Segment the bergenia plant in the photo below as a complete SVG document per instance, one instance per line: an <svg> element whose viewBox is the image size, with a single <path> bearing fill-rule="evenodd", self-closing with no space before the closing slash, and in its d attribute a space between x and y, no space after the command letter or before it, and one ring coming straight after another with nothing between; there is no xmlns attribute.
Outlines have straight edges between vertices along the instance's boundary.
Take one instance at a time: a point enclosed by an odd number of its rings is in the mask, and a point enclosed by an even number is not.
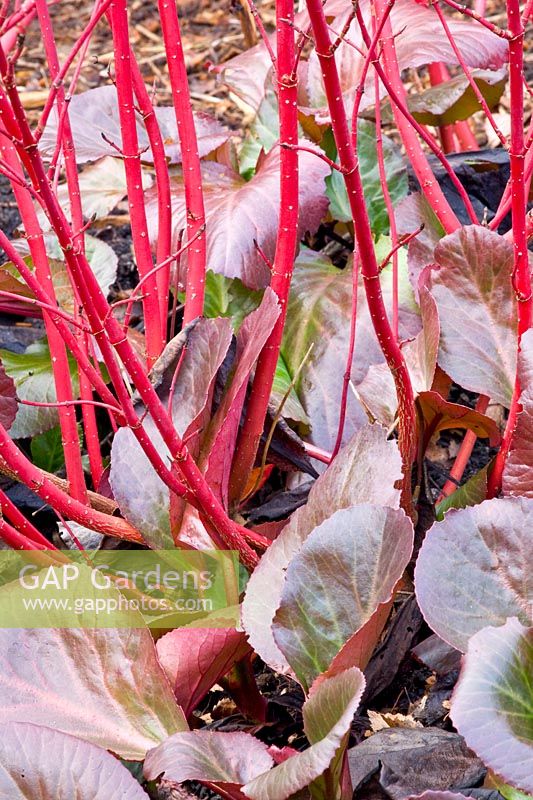
<svg viewBox="0 0 533 800"><path fill-rule="evenodd" d="M55 16L63 0L5 0L0 7L0 171L21 217L16 235L1 230L0 311L32 321L29 345L0 350L0 538L8 549L48 552L64 566L72 549L233 550L241 565L240 625L171 628L0 628L0 796L30 800L166 797L200 783L222 798L348 800L357 789L359 746L384 648L398 648L386 689L412 646L432 635L432 644L462 660L448 715L487 783L506 798L533 795L533 353L531 276L533 124L523 49L533 3L506 0L495 16L483 0L354 0L282 0L258 8L249 0L238 11L249 48L212 67L244 121L240 126L192 108L180 6L161 0L146 12L162 41L167 98L147 82L127 0L96 0L66 56ZM37 113L27 108L23 74L25 35L38 29L48 89ZM109 220L120 221L138 276L126 293L113 292L119 256L100 234ZM114 56L99 86L82 90L95 34L107 37ZM414 785L386 796L450 800L474 785L442 779L441 785ZM279 734L283 693L267 695L265 675L298 698L295 718ZM22 484L53 513L54 527L29 513L12 486ZM218 723L209 699L223 692L242 716L233 728ZM405 648L396 632L407 600L424 615ZM430 465L441 436L460 444L436 483ZM482 177L497 170L506 177L494 204L482 194Z"/></svg>

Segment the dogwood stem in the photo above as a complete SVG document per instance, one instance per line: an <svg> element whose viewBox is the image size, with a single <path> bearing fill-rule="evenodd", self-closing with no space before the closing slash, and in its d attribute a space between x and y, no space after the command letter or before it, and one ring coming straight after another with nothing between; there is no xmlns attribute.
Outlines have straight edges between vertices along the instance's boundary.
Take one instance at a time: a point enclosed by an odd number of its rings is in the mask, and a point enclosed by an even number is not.
<svg viewBox="0 0 533 800"><path fill-rule="evenodd" d="M299 195L298 184L298 151L292 147L298 143L297 77L294 70L295 48L293 23L294 17L293 0L278 0L276 4L277 48L276 76L277 80L280 133L280 203L278 235L270 285L278 299L281 310L273 329L259 357L245 419L235 453L230 484L230 499L235 503L239 502L254 463L262 432L281 345L298 238Z"/></svg>
<svg viewBox="0 0 533 800"><path fill-rule="evenodd" d="M130 44L129 46L126 0L114 0L109 9L115 57L115 69L121 134L122 138L122 152L126 177L132 236L137 268L141 278L153 268L146 218L144 193L142 183L141 156L139 149L135 108L134 104ZM155 274L146 284L143 302L148 367L151 367L162 351L165 343L163 338L157 281Z"/></svg>
<svg viewBox="0 0 533 800"><path fill-rule="evenodd" d="M532 323L532 293L526 224L527 210L524 169L525 151L523 85L523 66L524 27L520 13L519 0L507 0L508 29L512 36L509 42L509 75L511 127L509 152L511 176L511 190L512 230L514 254L512 281L517 301L518 315L518 349L523 334L528 330ZM488 497L495 497L500 491L505 463L511 446L520 404L521 385L517 375L515 382L511 405L501 446L494 463L488 482Z"/></svg>
<svg viewBox="0 0 533 800"><path fill-rule="evenodd" d="M331 41L322 5L320 0L307 0L307 7L315 38L316 52L320 62L339 160L342 167L361 261L361 270L372 322L381 348L394 378L398 400L399 416L399 446L404 466L403 503L405 508L411 511L411 469L416 451L416 418L413 389L405 361L390 325L384 303L379 278L379 270L374 247L374 243L364 199L363 188L357 159L353 148L344 106L339 78L334 56L330 51Z"/></svg>
<svg viewBox="0 0 533 800"><path fill-rule="evenodd" d="M195 245L189 249L187 259L186 295L184 313L184 325L203 314L205 287L206 259L205 216L202 182L202 176L194 118L192 109L180 29L175 0L157 0L166 54L176 120L180 142L187 214L187 237L190 241L195 236Z"/></svg>

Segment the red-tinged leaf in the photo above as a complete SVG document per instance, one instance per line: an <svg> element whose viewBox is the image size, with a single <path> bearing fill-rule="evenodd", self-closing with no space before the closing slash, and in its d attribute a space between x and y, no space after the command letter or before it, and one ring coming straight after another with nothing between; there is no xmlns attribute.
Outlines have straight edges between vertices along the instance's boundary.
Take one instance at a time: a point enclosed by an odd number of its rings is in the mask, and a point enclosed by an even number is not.
<svg viewBox="0 0 533 800"><path fill-rule="evenodd" d="M522 391L520 402L522 409L518 416L511 449L504 468L502 485L504 494L514 496L521 495L533 498L533 331L528 329L521 339L520 352L518 358L518 367L520 384Z"/></svg>
<svg viewBox="0 0 533 800"><path fill-rule="evenodd" d="M363 674L355 667L324 681L312 692L303 707L304 729L310 745L308 749L283 761L268 772L256 778L243 787L243 793L253 800L285 800L321 776L346 744L346 735L350 728L353 716L359 704L365 683Z"/></svg>
<svg viewBox="0 0 533 800"><path fill-rule="evenodd" d="M219 732L203 730L175 734L147 754L144 766L144 775L149 780L154 780L161 775L171 781L199 780L221 785L241 786L271 768L273 762L266 745L245 732Z"/></svg>
<svg viewBox="0 0 533 800"><path fill-rule="evenodd" d="M295 265L282 350L284 359L290 374L294 375L302 363L310 346L313 348L302 369L295 387L311 423L311 441L319 447L331 451L337 439L340 403L349 348L349 337L352 308L352 268L339 270L324 256L303 248ZM365 376L370 365L383 362L383 357L369 313L363 286L358 291L356 343L351 375L352 382L356 388ZM400 258L399 272L400 276L399 325L401 339L413 338L420 330L418 311L406 276L405 261ZM348 393L346 418L343 441L347 442L359 427L366 423L366 415L351 389ZM392 303L392 271L387 266L380 275L385 304L390 308ZM377 246L378 259L385 258L390 250L390 239L382 236Z"/></svg>
<svg viewBox="0 0 533 800"><path fill-rule="evenodd" d="M260 43L223 63L212 68L214 72L218 73L223 81L236 97L240 104L244 104L248 111L258 112L262 102L269 88L272 88L272 79L271 75L272 63L270 56L264 44ZM271 44L275 51L275 37L271 37Z"/></svg>
<svg viewBox="0 0 533 800"><path fill-rule="evenodd" d="M413 340L406 342L402 349L411 378L414 394L429 391L433 384L437 363L440 333L439 317L435 302L425 285L419 287L419 301L423 328ZM356 388L359 399L375 419L386 427L390 427L395 421L397 409L397 394L392 374L387 364L373 364L369 369L364 379Z"/></svg>
<svg viewBox="0 0 533 800"><path fill-rule="evenodd" d="M409 278L416 298L419 298L419 284L421 273L428 265L433 264L435 248L445 232L429 203L421 193L415 192L402 199L395 210L398 233L404 236L413 233L422 228L415 238L409 242L407 260ZM428 281L424 280L423 285Z"/></svg>
<svg viewBox="0 0 533 800"><path fill-rule="evenodd" d="M445 401L437 392L428 391L419 393L417 402L424 419L427 433L433 435L443 430L452 429L464 429L471 430L480 438L488 438L491 447L496 447L499 443L501 438L498 426L491 418L466 406Z"/></svg>
<svg viewBox="0 0 533 800"><path fill-rule="evenodd" d="M237 435L249 377L252 369L275 324L280 312L280 307L273 291L267 286L260 306L245 318L236 336L236 352L231 381L211 422L203 442L201 464L204 468L207 480L223 504L227 507L228 495L228 485Z"/></svg>
<svg viewBox="0 0 533 800"><path fill-rule="evenodd" d="M39 725L53 725L55 730L78 736L128 759L141 760L148 750L176 731L188 729L183 713L176 703L169 683L157 659L155 648L150 632L146 629L0 629L0 689L2 697L2 721L7 722L27 722Z"/></svg>
<svg viewBox="0 0 533 800"><path fill-rule="evenodd" d="M5 369L0 362L0 422L8 431L14 421L17 414L18 406L16 395L16 390L14 380L6 374Z"/></svg>
<svg viewBox="0 0 533 800"><path fill-rule="evenodd" d="M8 723L0 726L0 796L13 800L108 800L111 796L125 800L148 800L148 796L127 769L114 757L102 748L52 729L26 723Z"/></svg>
<svg viewBox="0 0 533 800"><path fill-rule="evenodd" d="M468 79L463 73L453 78L440 84L433 86L419 94L407 96L409 109L417 121L425 125L440 126L454 123L460 120L465 120L473 114L481 110L481 105ZM472 71L472 77L479 90L486 101L489 108L493 109L498 103L504 90L507 79L507 69L502 69L497 71L481 70Z"/></svg>
<svg viewBox="0 0 533 800"><path fill-rule="evenodd" d="M111 85L98 87L73 96L69 104L69 119L72 130L76 152L76 163L94 161L104 156L118 157L119 153L103 136L120 148L122 144L116 88ZM194 112L200 158L205 156L225 143L230 137L230 132L215 119L204 113ZM174 109L170 107L155 107L155 113L165 145L165 153L172 163L181 163L181 153ZM46 159L50 159L55 151L58 129L58 116L55 109L51 114L39 143L40 154ZM142 155L143 160L150 163L153 159L145 126L141 115L136 112L137 132L140 149L148 148Z"/></svg>
<svg viewBox="0 0 533 800"><path fill-rule="evenodd" d="M531 678L533 671L533 627L523 627L517 619L510 619L501 627L488 627L478 632L470 639L459 680L452 698L451 714L454 724L469 746L482 759L484 763L507 783L524 792L533 792L533 689Z"/></svg>
<svg viewBox="0 0 533 800"><path fill-rule="evenodd" d="M231 669L234 663L244 657L250 650L244 634L233 629L181 628L170 632L158 640L156 647L158 658L174 691L178 703L182 708L187 717L214 684Z"/></svg>
<svg viewBox="0 0 533 800"><path fill-rule="evenodd" d="M408 800L469 800L464 794L448 791L433 791L429 790L417 795L412 795L405 799ZM417 0L418 2L422 2L422 0Z"/></svg>
<svg viewBox="0 0 533 800"><path fill-rule="evenodd" d="M441 240L435 250L435 259L438 269L432 273L432 293L437 303L441 326L439 364L452 379L466 389L489 396L495 401L508 407L512 396L516 370L516 301L512 287L513 249L511 242L484 227L471 225L462 228Z"/></svg>
<svg viewBox="0 0 533 800"><path fill-rule="evenodd" d="M336 512L312 531L288 566L279 607L273 621L274 639L304 688L308 688L320 674L328 670L333 660L351 639L349 654L367 661L377 640L375 626L368 626L363 634L368 641L354 642L352 637L366 625L383 604L388 604L395 587L411 557L413 542L413 526L403 511L366 504L352 506ZM366 663L354 662L348 665L365 668Z"/></svg>
<svg viewBox="0 0 533 800"><path fill-rule="evenodd" d="M430 627L443 639L458 650L465 652L471 636L486 626L503 624L508 617L517 616L528 621L533 600L533 549L531 545L531 533L533 522L533 501L525 498L505 498L486 501L476 506L448 512L443 521L435 524L427 534L418 557L415 573L415 585L419 606Z"/></svg>
<svg viewBox="0 0 533 800"><path fill-rule="evenodd" d="M280 150L276 146L265 157L256 173L249 182L244 181L238 174L219 164L211 162L203 164L203 182L206 217L207 261L211 270L231 278L238 278L248 287L259 290L270 283L270 271L253 242L257 242L267 259L272 260L274 256L279 220L280 184L279 172ZM299 195L300 208L299 221L299 236L306 231L314 232L328 209L324 180L331 170L325 162L312 153L302 151L299 155L300 172ZM186 228L186 211L183 178L179 175L171 178L174 244L180 231ZM146 193L146 206L150 234L153 241L157 235L157 193L152 189ZM183 284L187 260L185 252L180 261L180 279Z"/></svg>
<svg viewBox="0 0 533 800"><path fill-rule="evenodd" d="M205 409L209 405L214 379L230 345L232 333L230 319L201 319L185 335L181 334L169 344L152 371L152 378L162 398L167 400L175 371L180 366L174 386L172 405L172 418L180 435L188 437L200 430ZM173 545L172 531L177 531L184 512L184 505L180 503L179 508L173 510L172 525L170 511L170 490L154 470L130 429L122 427L115 435L112 446L110 480L114 496L123 514L143 535L147 544L156 549ZM146 432L166 463L171 459L169 452L149 414L143 422ZM199 437L188 438L188 445L194 449ZM206 536L204 545L210 546ZM186 348L182 359L182 347Z"/></svg>
<svg viewBox="0 0 533 800"><path fill-rule="evenodd" d="M458 64L457 57L437 15L433 8L422 9L414 0L398 0L392 8L390 19L399 66L401 70L420 66L437 61L453 64ZM336 50L336 58L346 109L351 115L356 89L362 72L366 50L357 20L350 21L352 10L350 4L346 3L342 12L337 15L331 25L332 31L338 35L342 35L341 43ZM508 49L504 40L471 21L450 18L448 22L454 41L468 66L484 69L500 69L508 60ZM306 112L312 111L318 124L322 125L330 122L330 116L325 99L320 63L314 49L301 70L300 101ZM374 72L372 68L368 72L360 109L374 104ZM369 30L371 30L371 2L362 2L360 6Z"/></svg>
<svg viewBox="0 0 533 800"><path fill-rule="evenodd" d="M274 639L271 626L276 612L280 605L286 570L293 557L298 553L310 533L336 511L360 503L369 502L398 509L400 493L396 486L402 477L401 462L396 442L387 440L386 431L379 426L373 426L366 424L339 453L335 460L317 480L310 491L307 504L298 509L266 552L249 580L243 604L243 623L253 648L267 664L277 671L287 673L291 668Z"/></svg>

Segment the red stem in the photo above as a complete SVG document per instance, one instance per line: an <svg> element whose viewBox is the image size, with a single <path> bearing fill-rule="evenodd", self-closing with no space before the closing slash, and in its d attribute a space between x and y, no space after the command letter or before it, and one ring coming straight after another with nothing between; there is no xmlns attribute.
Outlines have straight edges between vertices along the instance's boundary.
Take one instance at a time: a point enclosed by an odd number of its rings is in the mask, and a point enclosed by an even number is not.
<svg viewBox="0 0 533 800"><path fill-rule="evenodd" d="M403 504L411 511L411 469L416 451L416 417L412 385L405 361L391 328L383 301L379 277L379 270L374 247L374 243L364 199L363 188L358 164L350 136L335 59L330 50L331 43L323 8L320 0L306 0L316 44L316 52L321 64L323 77L340 164L343 168L348 198L353 218L355 233L361 259L362 273L370 314L379 343L394 377L398 397L399 417L399 445L404 467Z"/></svg>
<svg viewBox="0 0 533 800"><path fill-rule="evenodd" d="M511 127L509 156L511 173L512 227L514 254L514 261L512 281L518 304L518 349L523 334L528 330L532 322L532 294L526 223L527 208L524 167L525 148L524 125L523 82L523 60L524 28L520 14L519 0L507 0L508 27L512 37L509 43L509 78ZM501 446L494 463L488 482L488 497L495 497L500 491L505 464L512 442L517 417L520 407L521 386L517 375L509 414Z"/></svg>
<svg viewBox="0 0 533 800"><path fill-rule="evenodd" d="M195 246L189 250L187 260L186 297L184 312L184 325L203 314L207 249L205 233L196 234L205 228L205 215L202 186L202 177L194 119L190 96L179 22L175 3L167 0L157 0L166 54L182 157L182 165L187 213L187 236L189 240L196 236Z"/></svg>
<svg viewBox="0 0 533 800"><path fill-rule="evenodd" d="M454 463L449 473L450 479L446 481L442 489L436 502L437 504L450 495L457 489L472 453L477 437L473 431L467 429ZM485 413L489 403L489 397L480 394L475 406L475 410L480 413Z"/></svg>
<svg viewBox="0 0 533 800"><path fill-rule="evenodd" d="M298 152L292 147L298 144L297 78L293 72L295 53L294 30L292 25L294 18L293 0L278 0L276 4L277 30L277 56L276 75L277 79L280 134L280 203L278 235L270 285L277 296L281 310L280 314L259 358L245 420L238 442L234 458L230 486L230 499L236 504L241 498L249 475L253 466L262 432L280 349L285 321L298 237L299 196L298 181Z"/></svg>
<svg viewBox="0 0 533 800"><path fill-rule="evenodd" d="M17 529L21 533L30 540L38 545L48 549L55 549L54 547L33 524L29 521L9 498L4 491L0 490L0 506L2 515L6 516Z"/></svg>
<svg viewBox="0 0 533 800"><path fill-rule="evenodd" d="M156 248L156 263L160 265L165 264L156 274L156 282L158 289L163 340L166 341L171 259L170 261L172 225L170 179L166 159L163 138L158 124L153 105L146 87L138 65L132 53L130 57L134 92L141 112L152 151L156 182L157 194L158 222Z"/></svg>
<svg viewBox="0 0 533 800"><path fill-rule="evenodd" d="M48 259L41 228L30 196L26 190L13 181L12 186L27 236L30 252L35 268L35 277L38 284L48 288L47 297L53 305L57 303ZM68 408L60 408L58 413L63 445L69 490L73 497L85 503L87 498L75 412ZM60 401L68 401L74 397L69 364L65 345L48 312L43 310L43 316L50 353L57 398ZM13 144L3 136L0 146L4 159L16 174L22 176L22 171Z"/></svg>
<svg viewBox="0 0 533 800"><path fill-rule="evenodd" d="M374 61L375 68L390 97L397 126L422 191L445 229L449 233L458 228L460 224L451 208L434 176L425 154L415 134L420 136L439 160L446 171L463 202L469 216L474 224L479 224L469 197L447 160L431 135L416 121L408 110L405 91L399 72L390 22L387 18L384 27L385 38L381 40L384 59L383 68L378 61ZM370 45L370 38L360 10L356 8L356 14L364 41L367 47Z"/></svg>
<svg viewBox="0 0 533 800"><path fill-rule="evenodd" d="M115 58L115 70L122 144L122 152L124 159L133 244L137 268L142 278L153 268L146 218L144 193L142 183L141 155L139 151L134 100L126 0L114 0L110 7L109 14L112 29ZM147 361L149 369L161 353L164 346L157 282L155 274L147 283L143 300L144 321L146 335Z"/></svg>

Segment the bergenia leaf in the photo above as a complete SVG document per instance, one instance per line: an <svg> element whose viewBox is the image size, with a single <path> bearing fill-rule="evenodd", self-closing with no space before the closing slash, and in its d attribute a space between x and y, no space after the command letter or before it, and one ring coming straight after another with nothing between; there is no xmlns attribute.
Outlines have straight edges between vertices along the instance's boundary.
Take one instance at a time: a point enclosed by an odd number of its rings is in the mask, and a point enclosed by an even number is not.
<svg viewBox="0 0 533 800"><path fill-rule="evenodd" d="M228 486L233 456L249 377L256 361L273 329L281 310L275 293L267 286L260 306L245 318L237 334L235 359L232 368L231 382L226 388L219 405L211 420L202 444L203 451L200 463L204 469L208 481L223 504L227 507L228 499Z"/></svg>
<svg viewBox="0 0 533 800"><path fill-rule="evenodd" d="M403 345L402 349L415 394L427 392L431 389L436 371L440 332L440 327L437 308L434 300L426 286L419 286L419 302L423 328L414 338ZM398 405L396 389L392 373L386 363L371 365L365 377L356 389L359 398L375 419L386 427L390 427L395 420Z"/></svg>
<svg viewBox="0 0 533 800"><path fill-rule="evenodd" d="M413 545L413 526L403 511L366 504L352 506L336 512L312 531L288 566L280 604L273 622L274 639L301 683L308 688L320 674L326 671L335 657L354 635L366 625L381 605L387 603L411 556ZM351 642L351 650L357 660L351 665L364 668L376 644L375 631L366 629L367 641Z"/></svg>
<svg viewBox="0 0 533 800"><path fill-rule="evenodd" d="M427 430L434 434L443 430L456 429L472 430L480 438L488 438L490 446L495 447L499 444L501 438L499 428L493 419L469 407L444 400L438 392L426 391L418 394L417 402L425 423Z"/></svg>
<svg viewBox="0 0 533 800"><path fill-rule="evenodd" d="M100 218L107 216L127 194L127 188L124 163L122 160L109 156L98 160L96 163L86 166L78 177L83 214L86 219L93 217ZM62 183L57 186L56 194L60 204L69 219L71 209L67 183ZM50 224L43 210L38 206L37 212L41 226L46 230L50 228ZM147 172L143 172L142 177L143 188L147 189L153 184L153 179Z"/></svg>
<svg viewBox="0 0 533 800"><path fill-rule="evenodd" d="M149 780L155 780L159 775L176 782L191 780L207 781L216 784L230 784L236 787L246 783L271 768L273 762L266 745L246 732L221 732L202 730L176 733L157 747L148 753L144 765L144 775Z"/></svg>
<svg viewBox="0 0 533 800"><path fill-rule="evenodd" d="M212 162L203 164L203 182L206 217L207 259L210 269L231 278L238 278L247 286L253 289L263 288L270 283L270 270L253 242L259 245L267 259L273 260L278 230L280 193L280 152L277 146L265 157L256 173L248 183L239 175L223 165ZM306 231L314 232L328 208L324 180L330 171L329 165L312 153L302 151L299 155L300 174L299 187L299 236ZM175 245L180 231L186 228L186 208L183 179L181 174L171 179L174 241ZM157 192L153 188L146 193L146 206L151 239L155 240L157 233ZM185 252L180 261L180 278L183 283L187 259Z"/></svg>
<svg viewBox="0 0 533 800"><path fill-rule="evenodd" d="M405 800L469 800L464 794L448 791L433 791L429 790L417 795L412 795Z"/></svg>
<svg viewBox="0 0 533 800"><path fill-rule="evenodd" d="M172 544L170 509L170 492L167 486L154 470L147 457L130 429L122 427L116 434L112 443L110 481L114 496L123 514L143 535L147 543L154 548L163 548ZM159 391L168 395L175 369L179 366L179 372L174 387L172 406L172 419L181 436L187 436L201 427L199 421L209 400L213 382L231 341L231 323L229 319L200 319L186 335L186 350L183 359L171 358L168 366L158 373ZM170 458L169 451L149 414L143 422L144 427L165 462ZM171 340L160 360L164 362L169 352L174 353L175 340Z"/></svg>
<svg viewBox="0 0 533 800"><path fill-rule="evenodd" d="M8 431L15 420L18 409L16 390L13 378L6 373L4 366L0 362L0 422Z"/></svg>
<svg viewBox="0 0 533 800"><path fill-rule="evenodd" d="M283 761L268 772L256 778L243 787L243 793L253 800L285 800L321 776L330 765L345 741L355 712L360 702L365 683L363 674L356 668L352 668L322 682L310 695L303 707L304 729L310 744L308 749Z"/></svg>
<svg viewBox="0 0 533 800"><path fill-rule="evenodd" d="M168 633L159 639L156 645L157 655L173 689L177 701L187 716L217 681L228 672L236 661L244 657L250 650L244 634L233 629L217 628L179 628Z"/></svg>
<svg viewBox="0 0 533 800"><path fill-rule="evenodd" d="M14 381L18 398L24 400L53 403L57 401L55 384L49 347L45 340L40 340L30 345L24 353L16 353L6 350L0 350L0 359L7 375ZM10 434L13 439L33 436L48 430L58 424L58 413L56 408L30 406L19 404L15 419L10 428ZM74 394L77 396L78 389L76 368L74 360L69 358L69 365Z"/></svg>
<svg viewBox="0 0 533 800"><path fill-rule="evenodd" d="M339 410L349 348L349 336L352 307L352 267L340 270L333 266L328 258L303 248L295 264L282 352L290 374L294 375L302 363L310 346L314 345L301 371L295 388L311 424L311 438L314 444L327 450L332 450L336 442L339 420ZM357 343L351 371L352 383L356 386L362 381L370 365L383 362L383 357L368 310L364 289L361 285L358 292L357 319ZM400 254L399 265L400 283L399 320L400 336L405 339L414 337L420 330L420 318L407 277L405 260ZM348 441L358 428L366 422L366 415L353 392L349 390L343 442ZM386 306L390 309L392 302L392 278L390 268L385 268L380 276ZM377 247L378 259L385 258L391 247L387 237L381 237Z"/></svg>
<svg viewBox="0 0 533 800"><path fill-rule="evenodd" d="M290 666L274 640L271 626L276 612L280 605L286 570L291 560L299 551L310 533L336 511L361 503L368 502L398 509L400 493L396 486L402 475L401 461L396 442L387 440L386 431L379 426L373 426L366 424L339 453L335 460L317 480L310 491L307 504L296 511L281 533L268 549L250 578L243 603L243 623L252 646L268 665L280 672L289 672Z"/></svg>
<svg viewBox="0 0 533 800"><path fill-rule="evenodd" d="M77 164L94 161L106 156L112 156L116 158L121 154L106 139L120 148L122 144L116 88L110 85L95 88L73 96L69 104L69 118L75 146ZM205 156L226 142L230 136L230 132L215 119L203 113L194 113L200 158ZM181 162L181 153L174 109L170 107L155 107L155 112L165 146L165 153L172 163ZM54 108L39 142L39 149L42 156L49 161L55 152L58 129L58 114ZM142 155L143 161L152 162L153 158L142 116L137 112L137 133L140 149L148 148Z"/></svg>
<svg viewBox="0 0 533 800"><path fill-rule="evenodd" d="M389 231L389 218L383 195L383 189L378 166L375 124L366 120L360 120L358 124L357 143L357 151L363 184L366 204L372 229L376 237ZM388 189L393 206L408 193L406 167L400 150L389 137L383 136L383 155ZM334 169L327 181L330 210L334 219L341 221L352 221L352 216L348 201L343 174Z"/></svg>
<svg viewBox="0 0 533 800"><path fill-rule="evenodd" d="M425 125L440 126L466 119L482 108L469 80L462 74L417 94L408 96L409 109L417 121ZM491 110L498 103L505 88L507 77L507 71L503 69L498 71L478 70L472 71L472 77Z"/></svg>
<svg viewBox="0 0 533 800"><path fill-rule="evenodd" d="M473 475L447 497L442 500L436 506L435 511L437 520L441 522L448 510L465 508L469 506L474 506L484 501L487 495L488 465Z"/></svg>
<svg viewBox="0 0 533 800"><path fill-rule="evenodd" d="M26 723L11 723L0 726L0 796L15 800L108 800L111 796L127 800L148 800L148 796L127 769L113 756L101 748L82 740L50 728Z"/></svg>
<svg viewBox="0 0 533 800"><path fill-rule="evenodd" d="M463 388L489 396L496 402L509 407L512 394L516 369L516 300L510 278L513 266L513 243L481 226L469 225L440 240L435 250L435 261L439 268L432 273L432 293L437 303L441 327L439 364L449 376Z"/></svg>
<svg viewBox="0 0 533 800"><path fill-rule="evenodd" d="M399 0L394 5L390 14L390 20L400 70L421 66L436 61L452 64L458 64L457 56L437 15L433 8L423 8L413 0ZM366 50L357 20L353 19L351 6L347 2L331 24L333 32L342 37L336 52L336 58L345 105L351 116L356 88L360 80ZM448 22L454 41L468 66L483 69L500 69L507 61L508 55L504 40L469 20L450 18ZM308 61L301 69L301 103L307 107L305 111L313 110L317 124L326 124L331 121L324 94L320 64L316 51L312 51ZM365 89L360 106L361 110L375 103L374 70L370 69L365 82ZM371 3L367 0L359 5L369 30L371 30ZM404 24L409 18L409 25ZM381 94L386 94L382 87Z"/></svg>
<svg viewBox="0 0 533 800"><path fill-rule="evenodd" d="M486 627L470 638L459 681L452 698L451 714L454 724L472 750L482 759L484 763L507 783L524 792L533 792L533 689L531 678L533 671L533 627L525 628L514 617L500 627Z"/></svg>
<svg viewBox="0 0 533 800"><path fill-rule="evenodd" d="M522 335L518 360L518 369L520 384L522 391L520 398L521 411L518 416L510 452L504 467L502 486L505 495L522 495L533 498L533 330L528 330Z"/></svg>
<svg viewBox="0 0 533 800"><path fill-rule="evenodd" d="M443 640L465 653L471 635L489 625L501 625L509 616L518 616L527 623L533 599L533 550L531 546L531 531L533 523L533 500L522 498L505 498L486 501L476 506L448 512L443 521L435 524L427 534L419 553L415 573L415 586L419 605L428 624Z"/></svg>
<svg viewBox="0 0 533 800"><path fill-rule="evenodd" d="M147 751L176 731L188 729L183 713L176 703L169 683L157 659L152 637L148 629L56 629L0 629L0 688L3 703L2 718L4 722L29 722L38 725L52 725L55 730L77 736L131 760L142 759Z"/></svg>
<svg viewBox="0 0 533 800"><path fill-rule="evenodd" d="M419 295L419 284L421 273L426 267L434 262L434 252L439 240L446 234L430 205L422 194L418 192L414 192L401 200L395 210L395 216L399 235L407 235L419 231L417 235L409 242L407 259L409 279L417 300ZM423 285L428 284L425 279Z"/></svg>

